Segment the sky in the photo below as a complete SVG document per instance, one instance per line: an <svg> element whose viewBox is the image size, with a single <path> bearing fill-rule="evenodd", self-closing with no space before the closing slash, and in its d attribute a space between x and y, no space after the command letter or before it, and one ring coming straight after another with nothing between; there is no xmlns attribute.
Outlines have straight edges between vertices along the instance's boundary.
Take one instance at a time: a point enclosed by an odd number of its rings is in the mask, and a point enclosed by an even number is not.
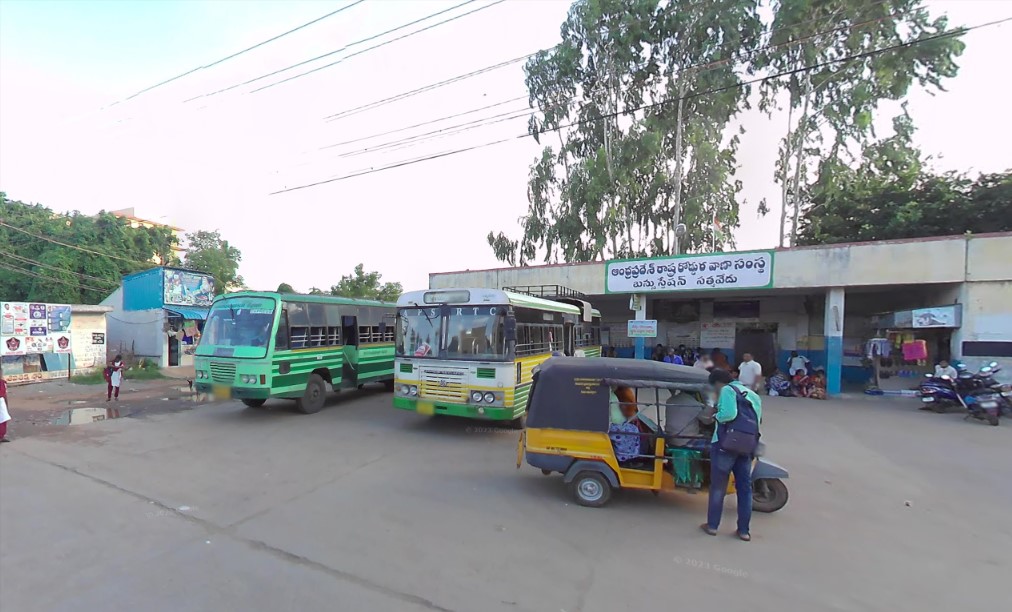
<svg viewBox="0 0 1012 612"><path fill-rule="evenodd" d="M360 263L409 290L427 288L429 272L500 267L485 239L490 230L519 236L518 218L527 210L527 172L540 147L524 135L527 120L520 118L388 150L368 151L368 147L466 121L527 108L526 100L499 104L526 95L520 62L332 122L325 117L555 45L570 2L563 0L509 0L354 57L349 54L491 3L483 0L283 73L214 95L205 95L332 51L359 40L462 3L416 0L369 0L280 39L127 100L138 91L227 56L345 6L353 1L0 1L0 188L12 199L41 203L59 211L94 212L134 207L138 216L195 230L217 230L244 254L240 270L250 288L271 289L285 281L299 290L331 286ZM939 171L994 172L1012 168L1012 121L1007 120L1011 23L967 33L959 76L947 82L945 93L912 92L906 102L918 128L915 140ZM738 158L745 199L735 237L740 250L776 246L778 214L757 215L759 200L778 205L779 190L773 181L774 156L786 128L786 114L764 115L754 110L738 117L745 130ZM1012 16L1012 0L941 0L925 2L933 14L948 13L952 25L971 25ZM507 143L273 196L276 191L509 137ZM368 140L323 148L493 104L499 105L464 117ZM338 64L258 92L252 90L337 60ZM899 105L883 105L876 125L888 126Z"/></svg>

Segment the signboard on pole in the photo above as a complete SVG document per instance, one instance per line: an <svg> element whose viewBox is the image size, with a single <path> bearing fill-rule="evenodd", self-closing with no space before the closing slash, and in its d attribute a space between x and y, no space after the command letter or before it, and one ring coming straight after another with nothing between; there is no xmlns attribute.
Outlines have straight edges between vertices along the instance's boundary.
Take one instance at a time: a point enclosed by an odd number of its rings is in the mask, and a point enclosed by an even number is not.
<svg viewBox="0 0 1012 612"><path fill-rule="evenodd" d="M657 337L657 320L628 320L627 335L630 338L653 338Z"/></svg>
<svg viewBox="0 0 1012 612"><path fill-rule="evenodd" d="M606 293L647 293L770 288L773 283L773 251L756 251L754 252L702 254L632 260L619 260L607 262L605 267L606 275L605 287Z"/></svg>

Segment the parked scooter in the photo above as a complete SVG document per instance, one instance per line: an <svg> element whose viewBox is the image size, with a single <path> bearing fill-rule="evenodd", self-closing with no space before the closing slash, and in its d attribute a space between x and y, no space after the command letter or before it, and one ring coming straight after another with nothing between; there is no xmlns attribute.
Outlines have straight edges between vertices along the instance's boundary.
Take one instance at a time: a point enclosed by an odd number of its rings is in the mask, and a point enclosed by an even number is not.
<svg viewBox="0 0 1012 612"><path fill-rule="evenodd" d="M976 375L963 370L956 381L945 375L938 377L927 375L925 380L920 386L922 409L928 409L941 413L947 412L949 407L958 406L966 410L967 418L973 418L987 422L992 425L999 425L1000 405L1004 397L992 387L999 386L989 374L993 372L993 366L986 366Z"/></svg>
<svg viewBox="0 0 1012 612"><path fill-rule="evenodd" d="M1012 416L1012 385L999 383L995 378L995 374L1001 371L1001 366L996 362L993 361L981 367L978 373L978 378L982 388L989 389L998 395L999 412L1007 416Z"/></svg>
<svg viewBox="0 0 1012 612"><path fill-rule="evenodd" d="M968 408L957 388L957 382L947 375L937 377L930 374L925 374L925 381L920 384L921 410L931 410L938 413L946 413L950 407L957 406L963 409Z"/></svg>

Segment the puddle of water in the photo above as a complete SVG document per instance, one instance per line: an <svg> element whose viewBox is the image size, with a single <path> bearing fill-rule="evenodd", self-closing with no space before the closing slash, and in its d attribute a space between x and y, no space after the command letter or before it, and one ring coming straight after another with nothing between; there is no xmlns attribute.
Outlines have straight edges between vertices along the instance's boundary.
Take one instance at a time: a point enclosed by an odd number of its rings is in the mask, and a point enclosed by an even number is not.
<svg viewBox="0 0 1012 612"><path fill-rule="evenodd" d="M119 418L127 414L121 414L120 409L112 408L75 408L63 412L62 414L52 421L53 424L62 425L78 425Z"/></svg>

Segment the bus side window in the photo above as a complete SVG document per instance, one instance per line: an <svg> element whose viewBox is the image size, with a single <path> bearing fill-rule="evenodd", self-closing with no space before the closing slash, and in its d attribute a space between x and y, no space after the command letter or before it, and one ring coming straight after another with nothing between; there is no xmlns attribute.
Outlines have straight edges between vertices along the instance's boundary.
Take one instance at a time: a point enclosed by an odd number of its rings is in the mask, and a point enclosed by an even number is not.
<svg viewBox="0 0 1012 612"><path fill-rule="evenodd" d="M289 350L289 332L287 306L286 305L282 305L275 341L275 350Z"/></svg>
<svg viewBox="0 0 1012 612"><path fill-rule="evenodd" d="M324 304L312 303L308 303L307 307L310 325L310 332L309 345L315 347L326 346L327 340L327 318Z"/></svg>
<svg viewBox="0 0 1012 612"><path fill-rule="evenodd" d="M326 340L328 346L340 346L342 341L341 328L342 323L339 306L335 304L325 304L326 320L326 331L327 335Z"/></svg>
<svg viewBox="0 0 1012 612"><path fill-rule="evenodd" d="M292 302L288 304L289 330L291 348L296 349L307 348L309 339L309 318L307 309L305 304Z"/></svg>

